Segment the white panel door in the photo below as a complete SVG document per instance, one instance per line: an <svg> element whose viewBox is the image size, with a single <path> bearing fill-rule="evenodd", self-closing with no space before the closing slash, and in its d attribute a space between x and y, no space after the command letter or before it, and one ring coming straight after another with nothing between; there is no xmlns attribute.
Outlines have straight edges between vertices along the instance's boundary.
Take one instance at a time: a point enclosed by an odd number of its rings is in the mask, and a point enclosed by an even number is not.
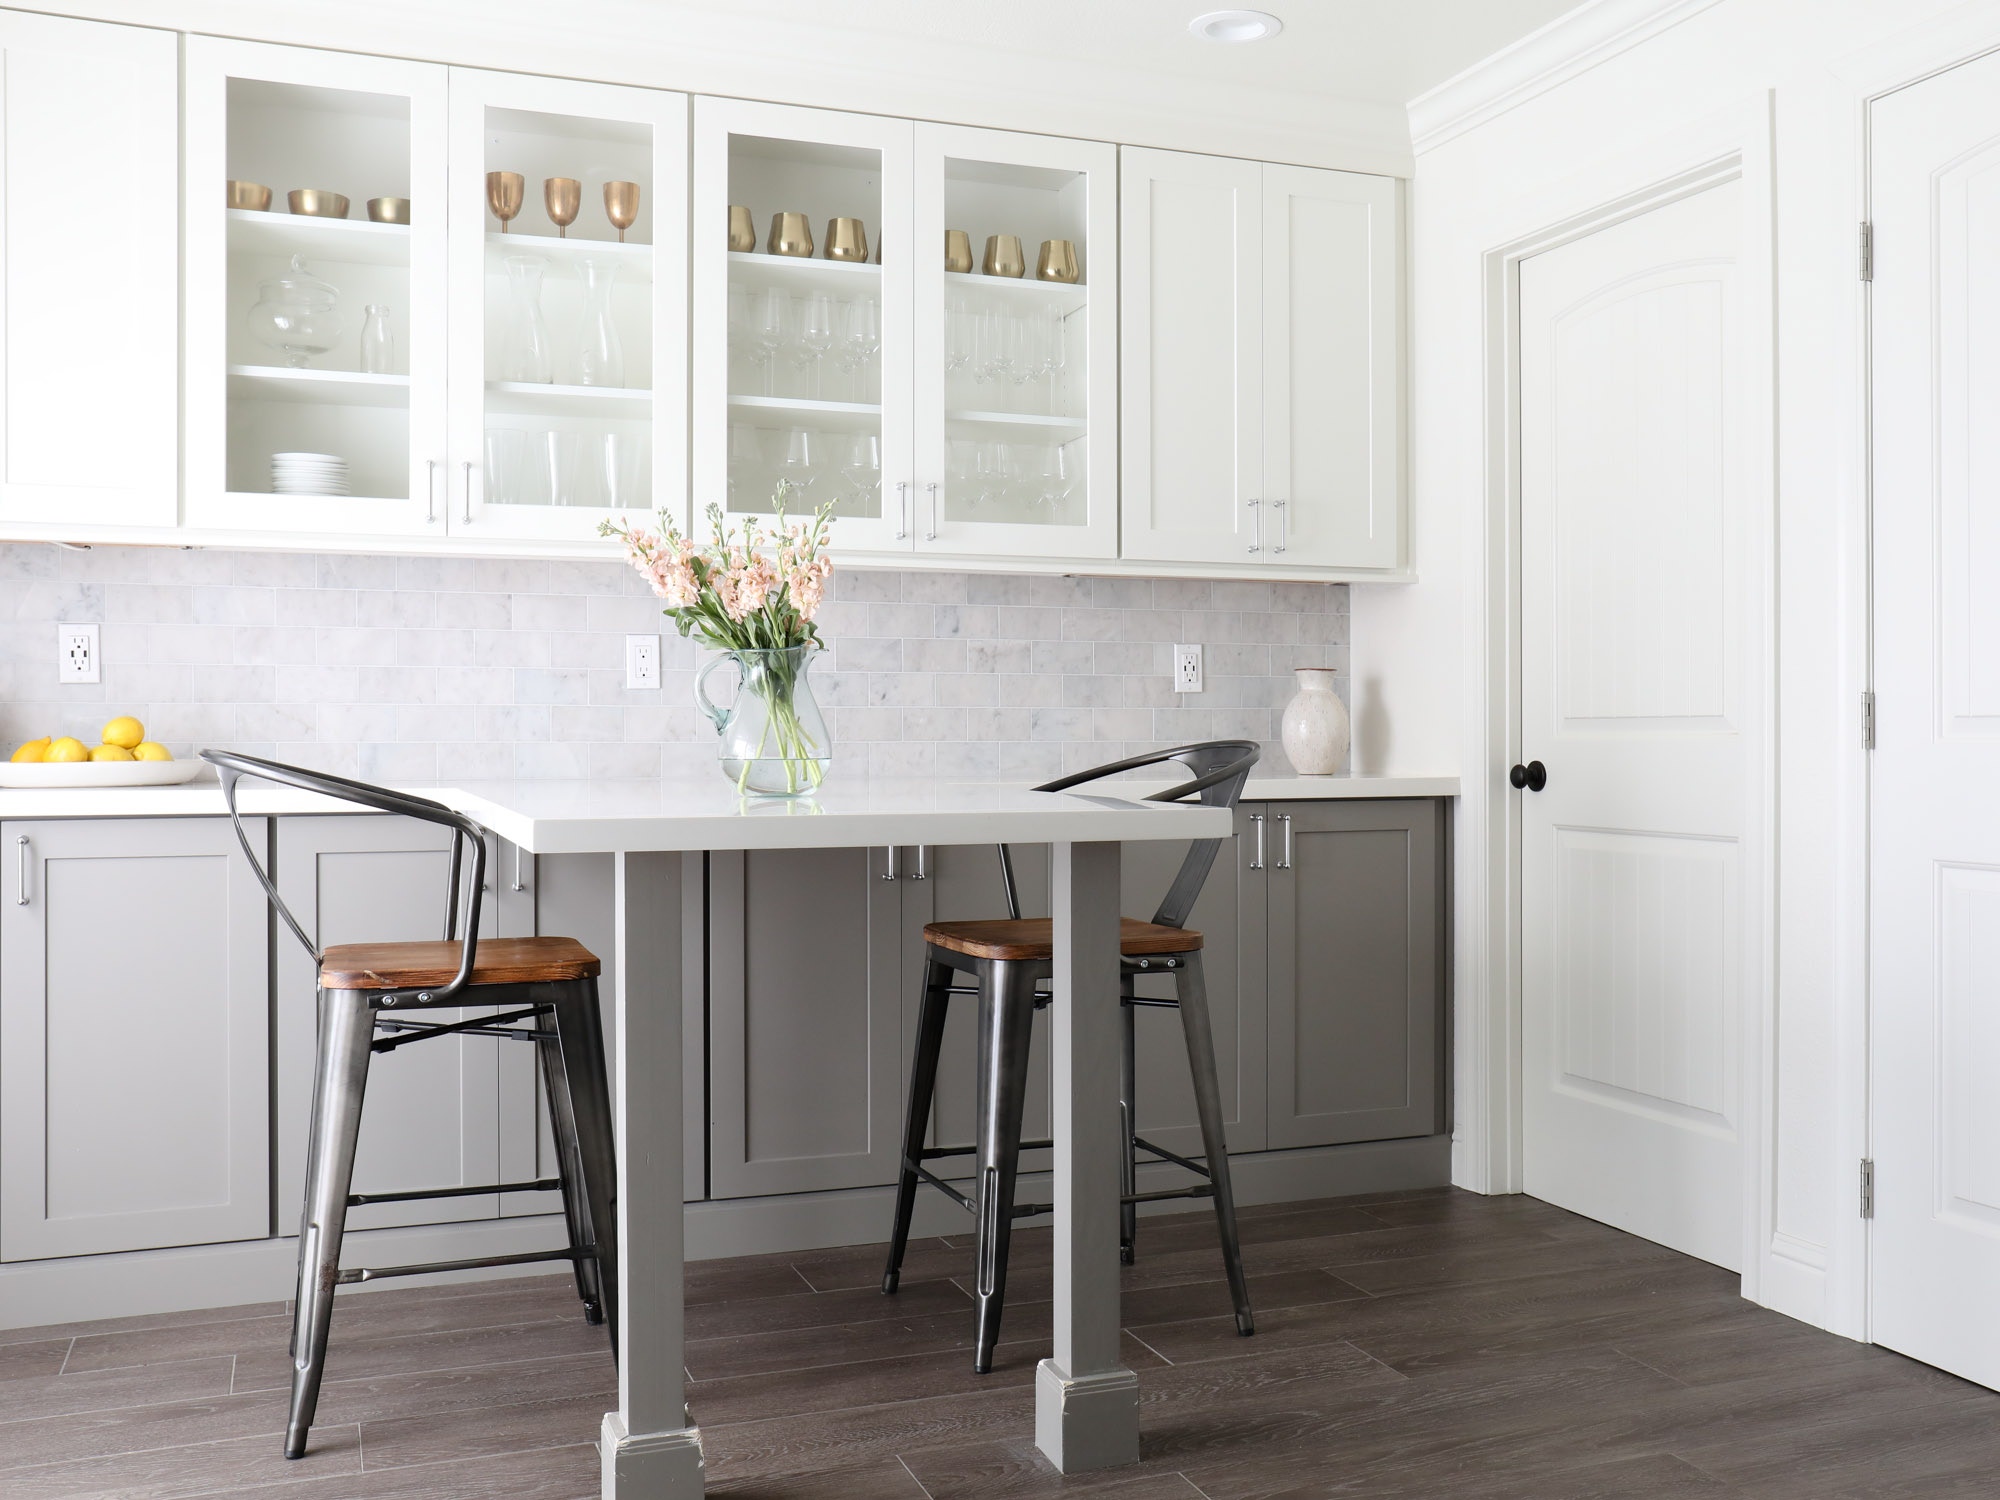
<svg viewBox="0 0 2000 1500"><path fill-rule="evenodd" d="M1745 1002L1746 902L1756 883L1747 819L1745 479L1736 455L1742 395L1737 279L1742 189L1731 181L1526 260L1521 266L1521 740L1524 756L1546 764L1547 789L1521 792L1524 1186L1535 1196L1732 1269L1740 1264L1739 1011Z"/></svg>
<svg viewBox="0 0 2000 1500"><path fill-rule="evenodd" d="M1989 56L1887 97L1872 108L1871 201L1877 248L1873 301L1874 600L1877 745L1872 764L1871 1130L1877 1194L1870 1255L1874 1340L1994 1388L2000 1381L2000 1088L2000 647L2000 430L1993 415L2000 400L2000 57Z"/></svg>
<svg viewBox="0 0 2000 1500"><path fill-rule="evenodd" d="M1404 454L1403 421L1401 184L1388 177L1267 164L1264 174L1263 472L1261 503L1263 558L1279 564L1391 569L1400 562Z"/></svg>
<svg viewBox="0 0 2000 1500"><path fill-rule="evenodd" d="M0 881L0 1259L13 1261L261 1238L270 1232L267 904L224 818L6 822ZM262 820L247 820L252 839L264 838Z"/></svg>
<svg viewBox="0 0 2000 1500"><path fill-rule="evenodd" d="M1126 147L1120 153L1122 556L1138 560L1251 563L1259 561L1257 505L1263 478L1263 165L1229 158Z"/></svg>
<svg viewBox="0 0 2000 1500"><path fill-rule="evenodd" d="M5 329L4 390L0 392L0 520L66 524L174 526L178 518L178 50L172 32L0 11L0 108L0 218L4 218L4 278L0 278L0 326ZM115 193L116 233L79 208L79 195Z"/></svg>

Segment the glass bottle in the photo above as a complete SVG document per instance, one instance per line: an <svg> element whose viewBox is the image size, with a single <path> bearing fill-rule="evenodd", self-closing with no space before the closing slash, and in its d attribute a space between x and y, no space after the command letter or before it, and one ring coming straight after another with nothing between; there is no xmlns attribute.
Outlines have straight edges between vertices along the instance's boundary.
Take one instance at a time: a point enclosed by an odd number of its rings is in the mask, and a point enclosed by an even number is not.
<svg viewBox="0 0 2000 1500"><path fill-rule="evenodd" d="M577 262L579 276L583 284L583 302L578 344L577 383L584 386L621 387L625 384L622 348L612 313L611 299L617 266L610 258L584 257Z"/></svg>
<svg viewBox="0 0 2000 1500"><path fill-rule="evenodd" d="M526 383L551 383L554 377L549 333L540 305L542 278L548 263L543 257L528 255L507 256L503 262L508 275L510 306L502 352L500 377L503 381Z"/></svg>
<svg viewBox="0 0 2000 1500"><path fill-rule="evenodd" d="M380 304L366 305L364 322L360 337L360 370L368 374L393 374L396 361L395 337L389 322L390 307Z"/></svg>

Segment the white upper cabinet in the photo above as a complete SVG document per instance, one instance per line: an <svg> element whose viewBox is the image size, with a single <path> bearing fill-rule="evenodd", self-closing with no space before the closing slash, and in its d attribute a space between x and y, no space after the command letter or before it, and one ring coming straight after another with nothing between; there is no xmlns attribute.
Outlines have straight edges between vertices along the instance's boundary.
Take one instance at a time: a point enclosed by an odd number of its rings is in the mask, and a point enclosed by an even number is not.
<svg viewBox="0 0 2000 1500"><path fill-rule="evenodd" d="M1124 558L1391 573L1403 563L1403 260L1399 185L1395 179L1126 147L1121 154Z"/></svg>
<svg viewBox="0 0 2000 1500"><path fill-rule="evenodd" d="M472 537L587 539L606 515L635 519L658 507L686 520L686 214L687 96L677 93L455 69L450 73L450 531Z"/></svg>
<svg viewBox="0 0 2000 1500"><path fill-rule="evenodd" d="M0 56L6 84L0 100L0 232L4 232L4 277L0 277L0 326L5 328L5 360L0 369L0 522L43 522L75 527L172 526L177 521L179 291L177 38L172 32L0 11ZM86 205L104 194L115 200L117 227L112 230Z"/></svg>
<svg viewBox="0 0 2000 1500"><path fill-rule="evenodd" d="M363 56L192 37L186 42L186 518L194 526L263 531L439 538L445 534L446 384L446 68ZM346 198L344 214L287 211L293 189ZM410 223L373 222L369 205L375 199L405 199ZM230 205L231 182L270 189L268 207ZM345 462L339 471L308 458L292 460L280 495L274 454L330 455ZM387 328L385 349L369 325ZM364 355L364 333L379 353Z"/></svg>

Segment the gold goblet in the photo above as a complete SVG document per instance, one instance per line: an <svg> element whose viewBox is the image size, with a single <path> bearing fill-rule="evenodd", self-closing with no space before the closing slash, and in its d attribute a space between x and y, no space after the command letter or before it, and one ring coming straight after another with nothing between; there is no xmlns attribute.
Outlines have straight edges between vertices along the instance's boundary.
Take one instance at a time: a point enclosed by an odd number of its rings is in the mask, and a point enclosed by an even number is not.
<svg viewBox="0 0 2000 1500"><path fill-rule="evenodd" d="M756 248L756 234L750 208L740 205L730 205L727 249L732 252L754 252Z"/></svg>
<svg viewBox="0 0 2000 1500"><path fill-rule="evenodd" d="M619 243L624 243L626 230L636 221L640 200L640 184L628 181L613 181L605 183L603 190L606 213L609 220L617 230Z"/></svg>
<svg viewBox="0 0 2000 1500"><path fill-rule="evenodd" d="M767 253L798 257L811 257L815 246L806 214L794 212L780 212L774 215L767 244Z"/></svg>
<svg viewBox="0 0 2000 1500"><path fill-rule="evenodd" d="M545 180L544 187L545 208L550 219L557 227L559 238L566 238L567 227L575 220L580 210L581 196L581 182L575 179L553 177Z"/></svg>
<svg viewBox="0 0 2000 1500"><path fill-rule="evenodd" d="M984 274L1013 278L1023 277L1026 267L1020 237L1009 234L997 234L989 236L986 246L983 266Z"/></svg>
<svg viewBox="0 0 2000 1500"><path fill-rule="evenodd" d="M861 219L853 217L834 217L828 221L825 255L828 260L863 262L868 260L869 253L864 223Z"/></svg>
<svg viewBox="0 0 2000 1500"><path fill-rule="evenodd" d="M968 231L948 228L945 233L944 266L948 273L970 273L973 267L973 255Z"/></svg>
<svg viewBox="0 0 2000 1500"><path fill-rule="evenodd" d="M489 209L500 222L502 234L508 233L510 220L519 214L524 202L525 180L522 174L508 171L491 171L486 174L486 195Z"/></svg>
<svg viewBox="0 0 2000 1500"><path fill-rule="evenodd" d="M1040 280L1061 283L1075 283L1080 275L1073 242L1065 239L1046 240L1041 244L1035 275Z"/></svg>

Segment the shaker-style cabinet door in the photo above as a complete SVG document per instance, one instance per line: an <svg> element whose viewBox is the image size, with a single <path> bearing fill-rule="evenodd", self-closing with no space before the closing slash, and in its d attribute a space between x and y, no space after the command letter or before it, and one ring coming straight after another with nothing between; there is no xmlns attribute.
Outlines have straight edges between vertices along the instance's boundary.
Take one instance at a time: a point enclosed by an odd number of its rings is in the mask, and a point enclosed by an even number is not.
<svg viewBox="0 0 2000 1500"><path fill-rule="evenodd" d="M269 1182L268 907L225 818L147 818L0 823L0 1171L0 1259L15 1261L264 1238L272 1226ZM262 819L245 822L253 841L265 839Z"/></svg>
<svg viewBox="0 0 2000 1500"><path fill-rule="evenodd" d="M1121 149L1120 234L1121 335L1122 557L1148 561L1255 564L1261 560L1263 317L1263 167L1254 161L1127 147Z"/></svg>
<svg viewBox="0 0 2000 1500"><path fill-rule="evenodd" d="M1266 164L1264 178L1264 314L1262 556L1273 565L1389 570L1403 558L1404 428L1401 183L1390 177Z"/></svg>
<svg viewBox="0 0 2000 1500"><path fill-rule="evenodd" d="M718 851L709 856L709 1086L710 1196L724 1198L891 1184L897 1176L903 1101L901 883L891 877L888 851L877 849Z"/></svg>
<svg viewBox="0 0 2000 1500"><path fill-rule="evenodd" d="M1268 1146L1280 1148L1434 1135L1441 1130L1441 851L1440 804L1429 799L1263 803L1248 810L1264 817L1268 1017Z"/></svg>
<svg viewBox="0 0 2000 1500"><path fill-rule="evenodd" d="M0 522L54 527L56 536L81 537L102 526L175 526L178 517L179 167L178 39L172 32L0 10L0 59L6 82L0 106L0 229L5 248L0 304L6 356L0 363Z"/></svg>

